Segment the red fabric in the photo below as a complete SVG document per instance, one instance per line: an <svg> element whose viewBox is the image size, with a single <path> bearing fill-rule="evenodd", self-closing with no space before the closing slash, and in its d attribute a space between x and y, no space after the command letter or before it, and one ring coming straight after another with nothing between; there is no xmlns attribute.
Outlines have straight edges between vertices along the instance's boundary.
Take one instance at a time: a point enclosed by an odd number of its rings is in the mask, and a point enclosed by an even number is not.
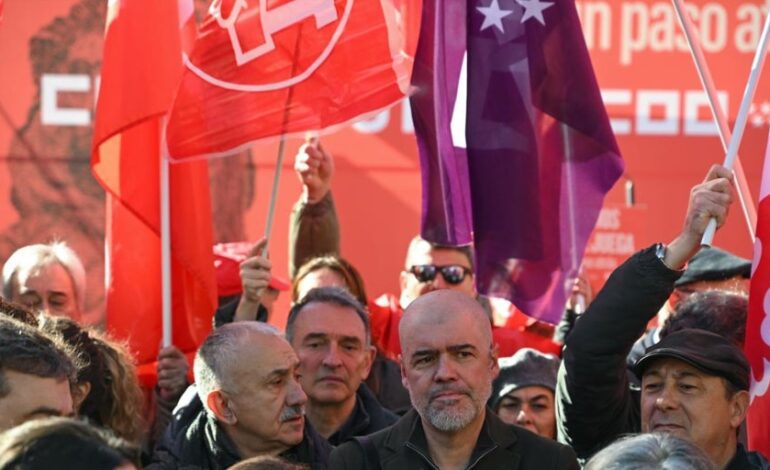
<svg viewBox="0 0 770 470"><path fill-rule="evenodd" d="M260 138L320 129L347 122L361 115L393 104L403 98L409 80L410 64L402 52L405 35L396 10L387 2L343 0L320 0L298 7L299 0L272 2L263 12L262 1L222 0L214 3L202 25L193 53L190 57L170 118L167 134L171 156L179 159L209 154L226 153Z"/></svg>
<svg viewBox="0 0 770 470"><path fill-rule="evenodd" d="M549 324L533 319L514 309L508 314L509 322L505 327L493 327L493 340L498 346L499 357L507 357L512 355L520 349L526 347L536 349L544 353L560 356L561 352L561 345L552 341L553 326ZM404 311L400 306L396 296L388 294L384 294L373 302L369 301L370 323L372 340L376 347L391 359L396 360L401 353L401 348L398 333L398 326Z"/></svg>
<svg viewBox="0 0 770 470"><path fill-rule="evenodd" d="M124 0L110 4L105 38L100 91L95 122L91 170L108 194L106 230L108 258L107 327L110 332L128 341L140 364L155 361L161 341L161 311L159 183L162 120L169 108L182 71L181 60L180 23L177 3L152 0ZM173 343L185 352L193 351L210 330L212 316L216 306L216 290L212 251L212 232L207 169L205 161L192 164L172 165L170 175L173 335Z"/></svg>
<svg viewBox="0 0 770 470"><path fill-rule="evenodd" d="M770 317L768 297L770 293L770 148L769 145L765 157L758 212L758 218L756 236L755 257L753 261L753 272L750 285L749 308L744 349L752 369L751 392L751 401L747 418L748 443L750 449L762 452L766 457L770 457Z"/></svg>

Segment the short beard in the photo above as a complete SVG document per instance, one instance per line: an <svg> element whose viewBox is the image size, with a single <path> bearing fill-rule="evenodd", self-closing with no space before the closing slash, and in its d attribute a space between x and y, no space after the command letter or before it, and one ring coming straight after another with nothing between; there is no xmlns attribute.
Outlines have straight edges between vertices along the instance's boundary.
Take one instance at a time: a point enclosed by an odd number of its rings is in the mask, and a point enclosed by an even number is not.
<svg viewBox="0 0 770 470"><path fill-rule="evenodd" d="M456 432L469 426L485 409L485 404L491 392L491 382L475 393L471 390L465 389L457 391L466 394L470 401L463 400L453 405L445 406L441 405L432 399L437 393L454 388L448 387L438 387L430 392L425 396L416 397L412 396L413 405L423 419L427 420L430 425L442 432Z"/></svg>

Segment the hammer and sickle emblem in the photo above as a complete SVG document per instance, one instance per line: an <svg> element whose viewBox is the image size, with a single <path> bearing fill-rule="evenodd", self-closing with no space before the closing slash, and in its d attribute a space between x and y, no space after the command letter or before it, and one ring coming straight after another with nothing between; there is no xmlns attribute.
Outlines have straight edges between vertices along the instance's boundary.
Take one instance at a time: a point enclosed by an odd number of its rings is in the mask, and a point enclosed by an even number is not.
<svg viewBox="0 0 770 470"><path fill-rule="evenodd" d="M222 0L213 0L208 12L216 19L219 26L227 31L234 53L237 65L240 66L256 59L276 49L272 36L275 33L299 23L308 18L314 17L316 26L319 29L337 20L338 17L334 0L293 0L268 11L267 0L259 0L259 15L261 27L263 31L264 43L247 51L243 51L235 26L241 13L248 7L246 0L235 0L229 16L223 17L221 12Z"/></svg>

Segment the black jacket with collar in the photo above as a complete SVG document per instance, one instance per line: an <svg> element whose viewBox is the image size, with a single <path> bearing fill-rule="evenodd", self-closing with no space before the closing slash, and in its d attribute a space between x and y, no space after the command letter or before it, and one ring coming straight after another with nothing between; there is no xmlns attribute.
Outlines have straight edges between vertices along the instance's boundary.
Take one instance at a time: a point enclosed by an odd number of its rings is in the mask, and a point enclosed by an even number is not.
<svg viewBox="0 0 770 470"><path fill-rule="evenodd" d="M169 426L153 453L151 465L145 467L146 470L180 469L185 470L223 470L243 460L235 445L214 419L208 415L197 395L189 392L194 389L194 384L184 394ZM331 446L312 427L306 419L303 441L279 456L290 461L309 465L311 470L329 470L328 462Z"/></svg>
<svg viewBox="0 0 770 470"><path fill-rule="evenodd" d="M503 423L491 410L487 409L484 424L471 457L467 470L579 469L574 453L570 448L536 435L524 429ZM331 454L330 467L336 470L410 470L437 469L428 452L426 439L420 417L415 410L411 410L394 425L368 437L376 449L379 460L379 465L367 460L367 453L357 441L350 441L336 448Z"/></svg>
<svg viewBox="0 0 770 470"><path fill-rule="evenodd" d="M386 409L378 402L376 398L366 385L363 382L359 387L356 394L356 405L351 415L336 432L327 439L331 445L336 446L356 436L362 436L374 433L394 424L399 418L396 414Z"/></svg>

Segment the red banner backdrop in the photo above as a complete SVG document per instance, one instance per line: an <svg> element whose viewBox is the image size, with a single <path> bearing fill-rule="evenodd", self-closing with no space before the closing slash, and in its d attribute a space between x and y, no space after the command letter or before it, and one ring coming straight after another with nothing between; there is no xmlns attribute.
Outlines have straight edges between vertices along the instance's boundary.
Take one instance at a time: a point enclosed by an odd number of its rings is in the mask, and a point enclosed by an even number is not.
<svg viewBox="0 0 770 470"><path fill-rule="evenodd" d="M102 0L37 0L33 10L24 1L6 1L0 33L0 180L0 261L21 245L59 237L68 240L83 257L89 274L87 307L91 321L100 321L103 309L104 195L88 170L95 93L98 88L106 2ZM636 249L657 240L670 240L680 228L690 186L702 179L709 165L723 161L723 153L699 82L670 2L662 1L619 2L607 0L583 0L577 4L604 98L626 163L626 177L634 181L637 201L647 208L641 224L630 226ZM409 111L403 103L365 122L321 138L336 160L334 191L342 226L342 251L363 272L369 293L396 292L407 241L418 231L420 203L419 171ZM698 0L689 6L722 99L732 122L739 104L754 49L766 14L762 1L739 2ZM274 167L277 142L260 143L237 157L210 162L215 241L257 240L263 230ZM756 201L770 111L770 75L761 80L740 154ZM288 214L300 190L289 157L283 170L271 256L278 275L286 276ZM717 234L715 244L750 258L752 249L746 225L737 206L724 229ZM608 204L624 204L624 189L620 184L609 194ZM274 323L283 324L289 300L280 298ZM200 19L209 2L195 2ZM290 141L288 149L296 149L300 142Z"/></svg>

